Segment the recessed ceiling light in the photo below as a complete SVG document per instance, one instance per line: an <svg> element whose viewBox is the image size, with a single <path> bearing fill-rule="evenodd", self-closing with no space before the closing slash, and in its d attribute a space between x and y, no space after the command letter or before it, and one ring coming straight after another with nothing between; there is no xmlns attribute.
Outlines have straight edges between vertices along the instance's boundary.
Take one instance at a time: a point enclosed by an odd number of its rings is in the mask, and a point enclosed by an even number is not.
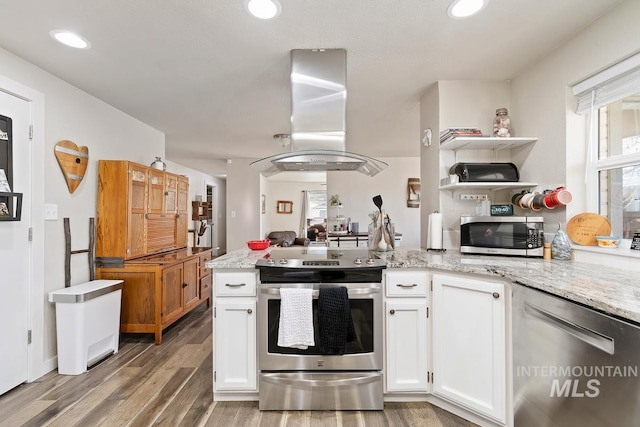
<svg viewBox="0 0 640 427"><path fill-rule="evenodd" d="M72 32L65 30L53 30L49 33L55 40L68 46L80 49L86 49L90 48L90 44L88 40Z"/></svg>
<svg viewBox="0 0 640 427"><path fill-rule="evenodd" d="M278 0L245 0L245 8L254 16L261 19L271 19L276 17L280 14L281 6Z"/></svg>
<svg viewBox="0 0 640 427"><path fill-rule="evenodd" d="M457 18L457 19L469 17L479 12L487 6L489 0L454 0L451 4L448 9L448 15L453 18Z"/></svg>

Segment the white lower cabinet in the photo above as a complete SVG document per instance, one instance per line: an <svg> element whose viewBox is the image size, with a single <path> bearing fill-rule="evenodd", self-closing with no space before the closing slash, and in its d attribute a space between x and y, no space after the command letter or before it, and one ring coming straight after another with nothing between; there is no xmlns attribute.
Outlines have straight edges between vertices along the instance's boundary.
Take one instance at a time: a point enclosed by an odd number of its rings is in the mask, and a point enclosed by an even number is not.
<svg viewBox="0 0 640 427"><path fill-rule="evenodd" d="M215 357L214 392L257 392L257 372L256 295L257 274L253 272L237 272L224 270L219 272L214 271L213 277L215 297L214 326L214 345Z"/></svg>
<svg viewBox="0 0 640 427"><path fill-rule="evenodd" d="M385 274L385 293L387 297L385 302L386 352L386 388L388 392L427 392L428 388L427 377L428 353L427 311L428 271L390 271Z"/></svg>
<svg viewBox="0 0 640 427"><path fill-rule="evenodd" d="M407 391L427 391L427 303L426 299L419 301L398 301L389 299L386 303L386 316L387 338L386 352L387 362L387 388L388 392Z"/></svg>
<svg viewBox="0 0 640 427"><path fill-rule="evenodd" d="M504 423L506 419L506 304L505 286L503 283L471 279L461 276L434 274L432 279L433 287L432 316L432 349L433 393L448 400L498 421Z"/></svg>
<svg viewBox="0 0 640 427"><path fill-rule="evenodd" d="M221 297L216 303L215 336L216 345L215 352L216 364L215 391L255 391L257 387L256 354L256 301L226 301Z"/></svg>

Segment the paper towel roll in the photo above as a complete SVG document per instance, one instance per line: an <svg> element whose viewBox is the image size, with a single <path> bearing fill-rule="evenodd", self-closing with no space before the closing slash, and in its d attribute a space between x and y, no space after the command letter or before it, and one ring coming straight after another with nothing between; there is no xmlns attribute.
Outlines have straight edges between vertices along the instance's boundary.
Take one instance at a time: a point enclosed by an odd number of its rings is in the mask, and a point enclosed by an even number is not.
<svg viewBox="0 0 640 427"><path fill-rule="evenodd" d="M428 230L427 243L428 241L427 249L443 249L443 235L442 214L438 212L433 213L429 214L428 221Z"/></svg>

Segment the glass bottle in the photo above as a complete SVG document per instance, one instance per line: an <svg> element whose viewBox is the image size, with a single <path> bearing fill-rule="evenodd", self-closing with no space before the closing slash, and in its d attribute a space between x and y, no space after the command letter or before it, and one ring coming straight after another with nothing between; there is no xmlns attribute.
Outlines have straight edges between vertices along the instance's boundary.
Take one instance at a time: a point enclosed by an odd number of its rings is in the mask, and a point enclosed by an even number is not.
<svg viewBox="0 0 640 427"><path fill-rule="evenodd" d="M493 136L500 137L510 137L510 117L508 116L508 112L506 108L500 108L496 110L496 116L494 120L493 127Z"/></svg>

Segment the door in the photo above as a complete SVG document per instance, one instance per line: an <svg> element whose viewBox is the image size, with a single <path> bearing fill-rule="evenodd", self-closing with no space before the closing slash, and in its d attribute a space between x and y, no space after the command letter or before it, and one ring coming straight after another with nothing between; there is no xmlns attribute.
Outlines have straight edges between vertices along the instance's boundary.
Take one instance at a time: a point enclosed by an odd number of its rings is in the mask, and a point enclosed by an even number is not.
<svg viewBox="0 0 640 427"><path fill-rule="evenodd" d="M183 311L184 304L183 299L183 263L162 269L162 307L161 320L163 324L170 322L179 316Z"/></svg>
<svg viewBox="0 0 640 427"><path fill-rule="evenodd" d="M127 241L127 258L139 257L146 254L146 236L147 234L145 213L146 215L148 200L148 193L147 186L148 176L147 169L134 164L129 164L129 199L128 203L130 211L127 219L128 223Z"/></svg>
<svg viewBox="0 0 640 427"><path fill-rule="evenodd" d="M427 391L427 299L416 299L401 301L389 299L386 303L386 325L387 339L386 343L387 357L386 361L387 369L387 391Z"/></svg>
<svg viewBox="0 0 640 427"><path fill-rule="evenodd" d="M505 299L504 284L471 279L465 277L435 274L433 278L433 304L432 308L434 393L502 422L506 420L506 352Z"/></svg>
<svg viewBox="0 0 640 427"><path fill-rule="evenodd" d="M188 178L180 176L177 179L177 208L176 231L176 248L186 247L188 244L188 201L189 183Z"/></svg>
<svg viewBox="0 0 640 427"><path fill-rule="evenodd" d="M31 103L0 90L0 115L11 118L12 126L13 178L11 191L23 194L22 217L21 221L0 221L0 271L2 276L0 288L0 334L2 341L0 348L0 394L5 392L26 381L28 376L28 344L27 340L31 267L30 263L31 251L29 240L31 201L31 144L29 136L29 127L31 123Z"/></svg>
<svg viewBox="0 0 640 427"><path fill-rule="evenodd" d="M157 170L149 170L149 177L148 198L149 204L147 212L151 214L165 214L165 173Z"/></svg>
<svg viewBox="0 0 640 427"><path fill-rule="evenodd" d="M199 284L198 279L200 266L199 265L199 258L195 258L185 261L183 271L183 294L185 311L189 309L193 306L198 304L200 299L199 296Z"/></svg>
<svg viewBox="0 0 640 427"><path fill-rule="evenodd" d="M256 342L256 301L250 298L240 299L217 298L214 321L215 333L215 360L214 391L255 391L257 387Z"/></svg>

